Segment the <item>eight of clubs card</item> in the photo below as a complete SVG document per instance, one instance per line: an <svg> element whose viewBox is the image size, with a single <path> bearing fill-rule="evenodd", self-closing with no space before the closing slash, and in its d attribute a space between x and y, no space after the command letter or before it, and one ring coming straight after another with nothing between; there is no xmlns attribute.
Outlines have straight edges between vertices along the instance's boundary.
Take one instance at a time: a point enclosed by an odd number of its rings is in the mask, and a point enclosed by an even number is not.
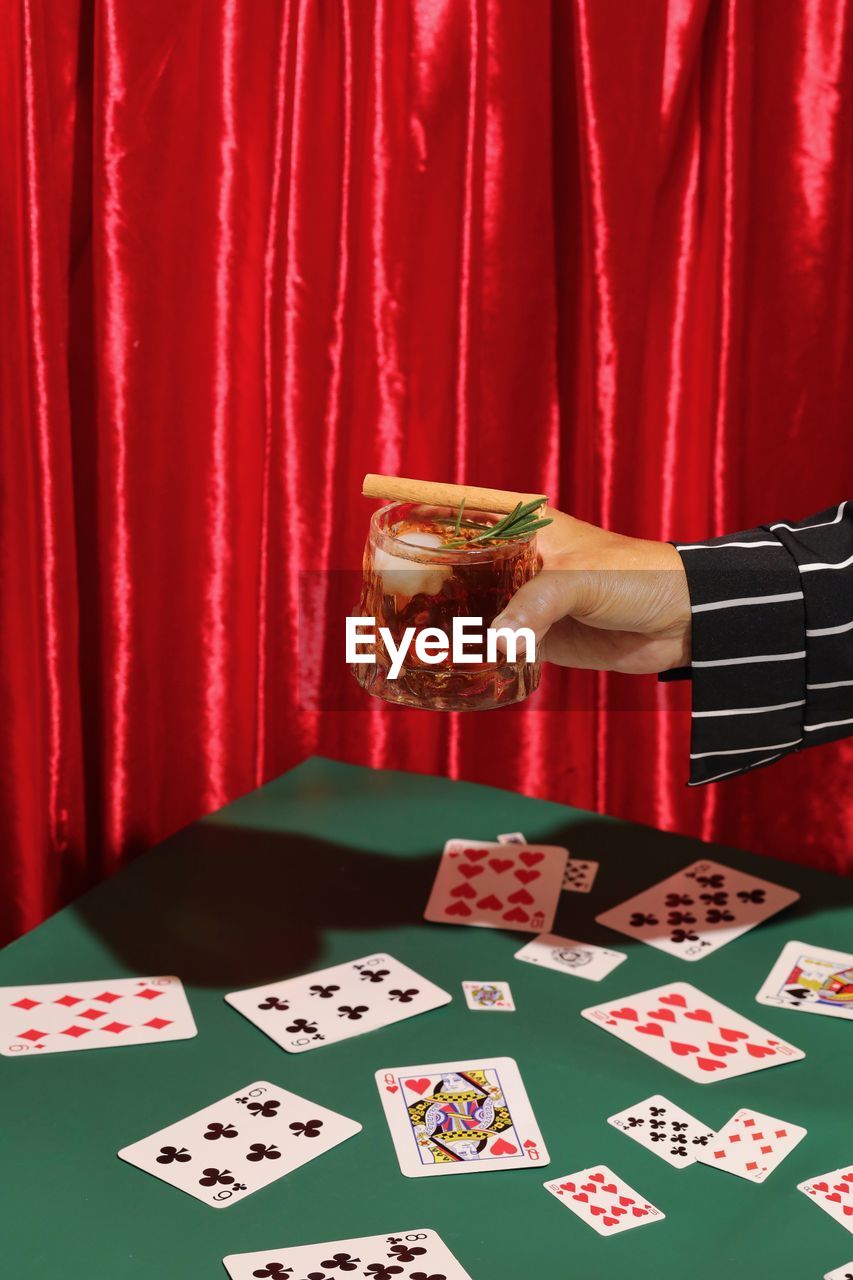
<svg viewBox="0 0 853 1280"><path fill-rule="evenodd" d="M120 1158L216 1208L226 1208L350 1138L362 1129L359 1123L264 1081L256 1082L117 1152Z"/></svg>
<svg viewBox="0 0 853 1280"><path fill-rule="evenodd" d="M853 956L791 940L786 945L756 997L758 1003L853 1020Z"/></svg>
<svg viewBox="0 0 853 1280"><path fill-rule="evenodd" d="M799 893L714 862L699 861L596 917L598 922L682 959L696 961L712 953L798 899Z"/></svg>
<svg viewBox="0 0 853 1280"><path fill-rule="evenodd" d="M701 1163L729 1172L756 1183L762 1183L807 1134L806 1128L743 1107L713 1137L711 1141L697 1157Z"/></svg>
<svg viewBox="0 0 853 1280"><path fill-rule="evenodd" d="M387 1069L376 1072L376 1080L402 1173L408 1177L494 1171L547 1165L549 1158L516 1064L512 1058L487 1058Z"/></svg>
<svg viewBox="0 0 853 1280"><path fill-rule="evenodd" d="M290 1053L300 1053L371 1031L434 1009L451 1001L450 994L386 954L374 954L349 963L340 964L299 977L271 983L226 995L225 1000Z"/></svg>
<svg viewBox="0 0 853 1280"><path fill-rule="evenodd" d="M730 1078L804 1058L803 1051L775 1036L685 982L665 985L585 1009L581 1014L608 1032L697 1083Z"/></svg>
<svg viewBox="0 0 853 1280"><path fill-rule="evenodd" d="M529 846L453 839L446 842L424 915L427 920L450 924L461 924L538 933L551 927L559 900L566 861L566 849L553 846Z"/></svg>
<svg viewBox="0 0 853 1280"><path fill-rule="evenodd" d="M853 1233L853 1163L798 1184L798 1189L804 1193L847 1230Z"/></svg>
<svg viewBox="0 0 853 1280"><path fill-rule="evenodd" d="M298 1280L303 1276L322 1279L330 1272L335 1275L352 1273L381 1280L472 1280L436 1232L426 1229L403 1232L323 1243L263 1250L226 1257L223 1262L231 1280L254 1280L259 1277L277 1277L281 1280Z"/></svg>
<svg viewBox="0 0 853 1280"><path fill-rule="evenodd" d="M641 1225L663 1220L665 1215L605 1166L600 1165L544 1183L545 1188L600 1235L612 1236Z"/></svg>
<svg viewBox="0 0 853 1280"><path fill-rule="evenodd" d="M714 1136L714 1131L702 1122L661 1095L653 1096L609 1117L607 1122L676 1168L683 1168L695 1163Z"/></svg>
<svg viewBox="0 0 853 1280"><path fill-rule="evenodd" d="M599 981L605 977L627 958L625 954L595 945L550 934L542 934L524 945L515 955L515 959L594 981Z"/></svg>
<svg viewBox="0 0 853 1280"><path fill-rule="evenodd" d="M56 1052L156 1043L190 1038L198 1034L181 980L171 975L144 978L126 978L56 984L36 984L0 988L0 1054L12 1057L33 1057Z"/></svg>

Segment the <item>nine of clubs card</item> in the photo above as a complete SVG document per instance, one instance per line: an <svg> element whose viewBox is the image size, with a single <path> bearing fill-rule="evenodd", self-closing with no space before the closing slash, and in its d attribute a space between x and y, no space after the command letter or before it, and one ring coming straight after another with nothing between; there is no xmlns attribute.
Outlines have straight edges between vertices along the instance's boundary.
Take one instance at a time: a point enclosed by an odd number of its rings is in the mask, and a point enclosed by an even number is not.
<svg viewBox="0 0 853 1280"><path fill-rule="evenodd" d="M661 1095L654 1095L609 1117L607 1122L677 1169L694 1164L716 1135L708 1126Z"/></svg>

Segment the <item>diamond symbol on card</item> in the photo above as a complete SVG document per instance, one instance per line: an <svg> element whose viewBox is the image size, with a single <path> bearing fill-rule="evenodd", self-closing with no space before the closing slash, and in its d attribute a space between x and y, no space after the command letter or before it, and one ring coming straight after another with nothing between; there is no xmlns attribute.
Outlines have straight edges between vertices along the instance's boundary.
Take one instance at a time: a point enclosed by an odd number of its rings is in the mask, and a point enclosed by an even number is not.
<svg viewBox="0 0 853 1280"><path fill-rule="evenodd" d="M787 1136L787 1130L783 1129L775 1131L775 1137L780 1138Z"/></svg>
<svg viewBox="0 0 853 1280"><path fill-rule="evenodd" d="M725 1154L723 1150L713 1152L715 1159L720 1159L724 1158Z"/></svg>
<svg viewBox="0 0 853 1280"><path fill-rule="evenodd" d="M754 1119L747 1118L743 1121L744 1127L752 1127L755 1123Z"/></svg>
<svg viewBox="0 0 853 1280"><path fill-rule="evenodd" d="M111 1003L121 998L121 996L109 991L107 991L92 998L105 1003Z"/></svg>
<svg viewBox="0 0 853 1280"><path fill-rule="evenodd" d="M38 1006L41 1002L32 1000L28 998L24 998L13 1003L12 1007L28 1010Z"/></svg>
<svg viewBox="0 0 853 1280"><path fill-rule="evenodd" d="M760 1148L761 1154L767 1154L771 1153L773 1149L772 1145L765 1145Z"/></svg>
<svg viewBox="0 0 853 1280"><path fill-rule="evenodd" d="M128 1029L129 1025L114 1021L108 1024L103 1025L100 1029L106 1031L117 1034L122 1032L127 1029Z"/></svg>
<svg viewBox="0 0 853 1280"><path fill-rule="evenodd" d="M163 995L165 992L146 987L144 990L136 992L136 996L147 999L153 999Z"/></svg>
<svg viewBox="0 0 853 1280"><path fill-rule="evenodd" d="M29 1029L21 1034L19 1038L20 1038L32 1041L36 1041L45 1037L48 1033L35 1029Z"/></svg>
<svg viewBox="0 0 853 1280"><path fill-rule="evenodd" d="M91 1029L72 1025L72 1026L63 1030L61 1034L69 1036L74 1038L78 1038L86 1034L88 1034Z"/></svg>
<svg viewBox="0 0 853 1280"><path fill-rule="evenodd" d="M166 1026L171 1025L172 1020L159 1018L152 1018L142 1025L144 1025L159 1030Z"/></svg>
<svg viewBox="0 0 853 1280"><path fill-rule="evenodd" d="M729 1143L735 1143L740 1141L740 1135L734 1134L729 1137Z"/></svg>
<svg viewBox="0 0 853 1280"><path fill-rule="evenodd" d="M745 1168L749 1171L753 1171L759 1167L757 1162L751 1161L746 1164Z"/></svg>
<svg viewBox="0 0 853 1280"><path fill-rule="evenodd" d="M90 1019L94 1020L105 1016L104 1011L90 1008L78 1014L78 1017Z"/></svg>
<svg viewBox="0 0 853 1280"><path fill-rule="evenodd" d="M54 1001L54 1003L67 1007L70 1007L81 1002L81 998L70 996L72 995L66 995Z"/></svg>

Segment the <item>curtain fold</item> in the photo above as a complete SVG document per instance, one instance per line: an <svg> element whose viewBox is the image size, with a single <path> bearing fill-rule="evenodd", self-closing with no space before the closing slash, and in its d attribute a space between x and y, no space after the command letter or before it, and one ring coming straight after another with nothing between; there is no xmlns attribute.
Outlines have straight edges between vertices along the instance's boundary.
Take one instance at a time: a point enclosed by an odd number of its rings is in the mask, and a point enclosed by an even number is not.
<svg viewBox="0 0 853 1280"><path fill-rule="evenodd" d="M810 513L851 495L853 390L853 22L846 0L352 0L5 0L0 56L0 691L0 937L12 937L144 847L316 752L382 767L422 770L487 782L837 870L851 870L853 743L838 743L704 791L687 791L688 691L650 681L549 670L535 700L489 716L432 716L369 703L343 670L342 618L352 599L369 510L359 484L368 469L545 491L564 509L631 535L689 540Z"/></svg>

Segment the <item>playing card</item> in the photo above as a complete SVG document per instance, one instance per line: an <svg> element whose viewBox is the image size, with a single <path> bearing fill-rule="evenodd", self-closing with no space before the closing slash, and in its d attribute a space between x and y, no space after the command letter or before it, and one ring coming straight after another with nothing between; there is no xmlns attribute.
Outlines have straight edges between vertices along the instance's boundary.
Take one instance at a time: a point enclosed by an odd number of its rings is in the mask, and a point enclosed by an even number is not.
<svg viewBox="0 0 853 1280"><path fill-rule="evenodd" d="M518 831L513 833L505 833L497 835L497 842L501 844L518 844L527 845L526 837Z"/></svg>
<svg viewBox="0 0 853 1280"><path fill-rule="evenodd" d="M456 1060L451 1062L380 1070L375 1077L402 1173L408 1177L484 1172L546 1165L550 1160L514 1059L504 1057Z"/></svg>
<svg viewBox="0 0 853 1280"><path fill-rule="evenodd" d="M796 941L787 943L756 997L758 1003L853 1020L853 955L816 947Z"/></svg>
<svg viewBox="0 0 853 1280"><path fill-rule="evenodd" d="M779 1039L687 983L671 983L583 1010L581 1015L698 1084L727 1079L804 1058L803 1051Z"/></svg>
<svg viewBox="0 0 853 1280"><path fill-rule="evenodd" d="M598 982L604 978L626 959L625 954L594 945L545 933L526 943L515 955L516 959Z"/></svg>
<svg viewBox="0 0 853 1280"><path fill-rule="evenodd" d="M36 984L0 988L0 1054L11 1057L24 1055L32 1057L58 1052L154 1043L190 1038L198 1034L181 980L173 975L141 978L115 978L57 984Z"/></svg>
<svg viewBox="0 0 853 1280"><path fill-rule="evenodd" d="M832 1217L849 1231L853 1232L853 1165L848 1165L798 1184L798 1189L811 1198Z"/></svg>
<svg viewBox="0 0 853 1280"><path fill-rule="evenodd" d="M267 1082L260 1080L117 1152L120 1158L216 1208L226 1208L315 1158L361 1131L361 1124Z"/></svg>
<svg viewBox="0 0 853 1280"><path fill-rule="evenodd" d="M677 1169L695 1163L714 1136L714 1131L691 1115L661 1095L655 1095L608 1118L609 1123Z"/></svg>
<svg viewBox="0 0 853 1280"><path fill-rule="evenodd" d="M453 839L447 841L424 914L426 919L437 922L509 929L534 933L550 928L557 908L567 850L553 846L525 846Z"/></svg>
<svg viewBox="0 0 853 1280"><path fill-rule="evenodd" d="M326 1273L356 1273L378 1280L472 1280L438 1235L429 1228L411 1231L293 1247L286 1247L232 1255L222 1260L231 1280L252 1280L256 1277L277 1277L281 1280L295 1280L304 1276L311 1280L324 1280Z"/></svg>
<svg viewBox="0 0 853 1280"><path fill-rule="evenodd" d="M299 1053L349 1038L423 1013L450 1002L451 995L387 954L376 954L297 977L227 994L225 1000L288 1052Z"/></svg>
<svg viewBox="0 0 853 1280"><path fill-rule="evenodd" d="M853 1261L825 1274L823 1280L853 1280Z"/></svg>
<svg viewBox="0 0 853 1280"><path fill-rule="evenodd" d="M756 1183L762 1183L807 1134L806 1128L745 1108L738 1111L697 1155L697 1160L712 1167L719 1168Z"/></svg>
<svg viewBox="0 0 853 1280"><path fill-rule="evenodd" d="M505 982L487 982L463 981L462 985L466 1000L469 1009L478 1010L492 1010L515 1011L515 1006L509 984Z"/></svg>
<svg viewBox="0 0 853 1280"><path fill-rule="evenodd" d="M543 1184L547 1190L600 1235L611 1236L641 1225L664 1219L665 1215L641 1196L605 1166L599 1165Z"/></svg>
<svg viewBox="0 0 853 1280"><path fill-rule="evenodd" d="M564 891L585 893L590 891L599 868L599 862L572 858L568 858L561 887Z"/></svg>
<svg viewBox="0 0 853 1280"><path fill-rule="evenodd" d="M685 960L697 960L711 954L799 898L799 893L714 862L699 861L596 917L598 922Z"/></svg>

